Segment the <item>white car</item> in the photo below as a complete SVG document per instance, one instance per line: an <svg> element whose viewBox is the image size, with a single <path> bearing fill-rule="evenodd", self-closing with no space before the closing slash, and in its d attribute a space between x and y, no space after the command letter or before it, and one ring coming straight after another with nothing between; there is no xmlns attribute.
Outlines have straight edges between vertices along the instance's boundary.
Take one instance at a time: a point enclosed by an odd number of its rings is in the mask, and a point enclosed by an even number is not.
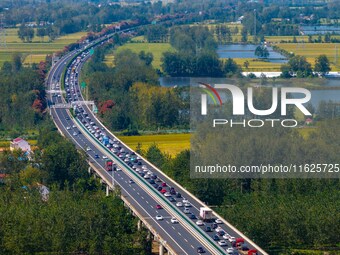
<svg viewBox="0 0 340 255"><path fill-rule="evenodd" d="M69 125L68 127L66 127L67 130L71 130L70 129Z"/></svg>
<svg viewBox="0 0 340 255"><path fill-rule="evenodd" d="M150 177L147 173L144 177L144 179L150 179Z"/></svg>
<svg viewBox="0 0 340 255"><path fill-rule="evenodd" d="M165 195L163 196L167 197L171 197L171 194L168 192L167 192L163 194Z"/></svg>
<svg viewBox="0 0 340 255"><path fill-rule="evenodd" d="M105 155L102 156L103 159L107 159L108 157Z"/></svg>
<svg viewBox="0 0 340 255"><path fill-rule="evenodd" d="M72 125L73 128L76 128L76 125Z"/></svg>
<svg viewBox="0 0 340 255"><path fill-rule="evenodd" d="M179 222L178 221L176 218L172 218L171 221L171 223L175 224Z"/></svg>
<svg viewBox="0 0 340 255"><path fill-rule="evenodd" d="M232 236L231 235L228 239L229 242L231 243L236 241L236 238Z"/></svg>
<svg viewBox="0 0 340 255"><path fill-rule="evenodd" d="M182 201L184 203L188 203L189 201L188 200L184 198Z"/></svg>
<svg viewBox="0 0 340 255"><path fill-rule="evenodd" d="M222 224L223 223L222 220L217 218L215 221L216 224Z"/></svg>
<svg viewBox="0 0 340 255"><path fill-rule="evenodd" d="M218 227L214 230L217 232L223 231L224 230L220 227Z"/></svg>
<svg viewBox="0 0 340 255"><path fill-rule="evenodd" d="M185 205L183 206L187 207L191 207L191 204L188 202L183 204Z"/></svg>
<svg viewBox="0 0 340 255"><path fill-rule="evenodd" d="M156 215L156 220L161 221L159 220L163 220L163 216L159 215Z"/></svg>
<svg viewBox="0 0 340 255"><path fill-rule="evenodd" d="M202 220L198 220L197 222L196 220L196 225L200 226L204 225L204 224Z"/></svg>
<svg viewBox="0 0 340 255"><path fill-rule="evenodd" d="M185 208L183 212L186 214L189 214L190 212L189 208Z"/></svg>
<svg viewBox="0 0 340 255"><path fill-rule="evenodd" d="M75 132L74 131L73 136L76 136L77 134L77 132Z"/></svg>
<svg viewBox="0 0 340 255"><path fill-rule="evenodd" d="M176 205L178 207L182 207L183 206L182 202L177 202Z"/></svg>
<svg viewBox="0 0 340 255"><path fill-rule="evenodd" d="M234 248L230 247L226 249L226 252L229 254L233 254L234 252Z"/></svg>
<svg viewBox="0 0 340 255"><path fill-rule="evenodd" d="M223 236L223 240L224 239L228 240L231 236L227 233L226 232Z"/></svg>
<svg viewBox="0 0 340 255"><path fill-rule="evenodd" d="M91 149L92 148L88 147L87 146L86 151L91 151Z"/></svg>
<svg viewBox="0 0 340 255"><path fill-rule="evenodd" d="M226 241L224 240L220 240L219 242L218 240L218 244L221 246L227 246L228 245Z"/></svg>
<svg viewBox="0 0 340 255"><path fill-rule="evenodd" d="M116 171L122 171L122 169L118 167L117 166Z"/></svg>

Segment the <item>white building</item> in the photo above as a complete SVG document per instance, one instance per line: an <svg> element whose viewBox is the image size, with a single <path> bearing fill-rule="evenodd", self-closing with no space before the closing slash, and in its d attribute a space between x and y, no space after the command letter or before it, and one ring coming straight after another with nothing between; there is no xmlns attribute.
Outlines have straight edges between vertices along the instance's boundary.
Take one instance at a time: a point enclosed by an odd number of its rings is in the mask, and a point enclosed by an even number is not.
<svg viewBox="0 0 340 255"><path fill-rule="evenodd" d="M19 137L10 142L10 149L11 151L20 149L24 152L28 152L28 154L31 150L31 148L28 142L25 140Z"/></svg>

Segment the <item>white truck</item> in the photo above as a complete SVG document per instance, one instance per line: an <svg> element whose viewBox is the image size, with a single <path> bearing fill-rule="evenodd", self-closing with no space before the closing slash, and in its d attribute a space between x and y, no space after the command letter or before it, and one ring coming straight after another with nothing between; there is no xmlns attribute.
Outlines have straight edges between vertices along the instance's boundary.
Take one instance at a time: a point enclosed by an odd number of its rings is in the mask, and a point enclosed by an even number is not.
<svg viewBox="0 0 340 255"><path fill-rule="evenodd" d="M204 207L200 207L200 213L199 215L201 220L206 221L212 221L213 219L213 214L211 209L209 208Z"/></svg>

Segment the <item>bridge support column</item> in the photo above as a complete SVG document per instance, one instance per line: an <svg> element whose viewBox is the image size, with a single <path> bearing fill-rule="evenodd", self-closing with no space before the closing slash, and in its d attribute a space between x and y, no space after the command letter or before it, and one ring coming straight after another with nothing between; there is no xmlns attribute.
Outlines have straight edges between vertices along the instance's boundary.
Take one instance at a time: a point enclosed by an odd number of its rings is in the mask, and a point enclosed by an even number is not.
<svg viewBox="0 0 340 255"><path fill-rule="evenodd" d="M106 185L106 196L109 196L109 185Z"/></svg>
<svg viewBox="0 0 340 255"><path fill-rule="evenodd" d="M88 168L88 173L91 174L92 170L91 171L91 167Z"/></svg>
<svg viewBox="0 0 340 255"><path fill-rule="evenodd" d="M138 219L137 226L138 231L140 231L142 226L142 222L143 221L139 220Z"/></svg>
<svg viewBox="0 0 340 255"><path fill-rule="evenodd" d="M162 243L159 243L159 255L164 255L164 247Z"/></svg>
<svg viewBox="0 0 340 255"><path fill-rule="evenodd" d="M147 236L147 240L151 240L151 231L148 231Z"/></svg>

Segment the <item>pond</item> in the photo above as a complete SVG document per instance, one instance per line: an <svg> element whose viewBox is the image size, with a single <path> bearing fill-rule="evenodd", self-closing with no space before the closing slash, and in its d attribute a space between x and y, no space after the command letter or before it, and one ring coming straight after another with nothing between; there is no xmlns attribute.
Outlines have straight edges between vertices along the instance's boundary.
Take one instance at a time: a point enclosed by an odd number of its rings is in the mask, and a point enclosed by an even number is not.
<svg viewBox="0 0 340 255"><path fill-rule="evenodd" d="M217 50L217 54L218 54L220 58L258 58L255 54L255 49L259 46L257 45L248 45L235 44L231 45L219 45ZM269 62L282 63L286 63L287 61L288 60L284 56L279 53L274 51L271 46L266 48L268 49L270 56L269 54L268 60Z"/></svg>

